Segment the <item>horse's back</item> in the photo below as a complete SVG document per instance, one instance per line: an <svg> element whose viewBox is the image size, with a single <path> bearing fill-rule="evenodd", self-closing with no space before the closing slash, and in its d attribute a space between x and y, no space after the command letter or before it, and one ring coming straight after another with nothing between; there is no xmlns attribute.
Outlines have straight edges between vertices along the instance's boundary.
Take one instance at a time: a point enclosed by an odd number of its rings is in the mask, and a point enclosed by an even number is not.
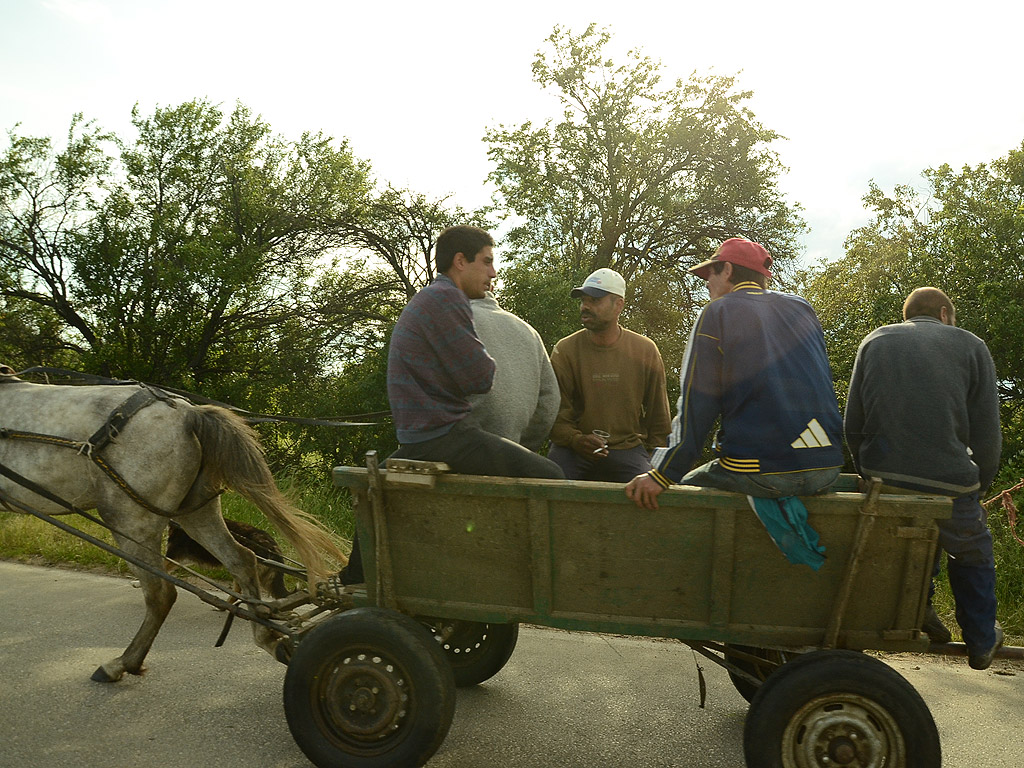
<svg viewBox="0 0 1024 768"><path fill-rule="evenodd" d="M96 448L91 441L113 412L140 389L129 385L63 386L6 380L0 387L0 426L6 436L0 439L0 460L10 468L77 505L91 507L124 493L93 459L93 452L112 468L139 494L157 507L173 512L197 474L200 458L198 444L186 427L186 414L192 405L178 398L171 403L156 399L131 415L107 444ZM56 438L48 442L16 433L28 433ZM0 480L8 492L12 487L8 480Z"/></svg>
<svg viewBox="0 0 1024 768"><path fill-rule="evenodd" d="M9 381L0 386L0 428L55 435L57 429L65 438L86 441L106 420L110 413L137 390L133 386L67 386L42 384L20 381Z"/></svg>

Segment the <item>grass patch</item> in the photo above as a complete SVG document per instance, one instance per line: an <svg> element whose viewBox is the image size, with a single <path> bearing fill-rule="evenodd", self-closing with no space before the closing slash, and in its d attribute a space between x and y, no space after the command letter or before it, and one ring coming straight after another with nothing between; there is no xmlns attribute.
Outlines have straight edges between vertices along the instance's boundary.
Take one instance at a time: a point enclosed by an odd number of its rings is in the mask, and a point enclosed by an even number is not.
<svg viewBox="0 0 1024 768"><path fill-rule="evenodd" d="M54 565L69 566L127 576L131 571L124 560L48 523L28 515L0 511L0 557L38 565ZM113 543L112 538L102 527L76 515L62 515L61 521L104 541Z"/></svg>

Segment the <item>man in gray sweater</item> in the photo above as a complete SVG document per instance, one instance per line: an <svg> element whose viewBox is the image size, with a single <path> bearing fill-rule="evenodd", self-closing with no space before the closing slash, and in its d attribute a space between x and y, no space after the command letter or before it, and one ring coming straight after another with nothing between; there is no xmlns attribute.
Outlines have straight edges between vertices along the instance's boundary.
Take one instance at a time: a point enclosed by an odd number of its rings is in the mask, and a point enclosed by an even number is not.
<svg viewBox="0 0 1024 768"><path fill-rule="evenodd" d="M472 411L465 420L486 431L514 441L533 451L538 451L547 439L560 405L558 384L542 339L533 327L515 315L501 308L491 292L487 292L484 297L471 299L473 322L477 335L496 364L492 387L487 393L469 396Z"/></svg>
<svg viewBox="0 0 1024 768"><path fill-rule="evenodd" d="M903 307L904 322L877 328L862 341L855 360L844 423L845 434L858 473L865 478L876 477L895 487L954 497L952 519L939 521L941 549L946 551L950 585L971 668L987 669L1004 636L996 618L995 575L992 539L979 495L987 489L997 473L1002 446L994 363L984 341L955 325L955 309L946 294L935 288L918 288L909 295ZM929 603L924 627L933 642L949 642L950 636Z"/></svg>

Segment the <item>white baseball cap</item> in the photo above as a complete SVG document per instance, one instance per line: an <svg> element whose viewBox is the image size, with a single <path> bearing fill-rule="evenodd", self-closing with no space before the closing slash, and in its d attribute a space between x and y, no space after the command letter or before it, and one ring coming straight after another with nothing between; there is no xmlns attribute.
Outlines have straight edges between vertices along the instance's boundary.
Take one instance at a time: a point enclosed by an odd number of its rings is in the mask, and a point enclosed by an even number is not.
<svg viewBox="0 0 1024 768"><path fill-rule="evenodd" d="M573 289L570 295L574 298L579 298L582 293L595 298L599 298L610 293L624 298L625 290L625 282L622 276L615 271L608 268L600 268L589 275L580 287Z"/></svg>

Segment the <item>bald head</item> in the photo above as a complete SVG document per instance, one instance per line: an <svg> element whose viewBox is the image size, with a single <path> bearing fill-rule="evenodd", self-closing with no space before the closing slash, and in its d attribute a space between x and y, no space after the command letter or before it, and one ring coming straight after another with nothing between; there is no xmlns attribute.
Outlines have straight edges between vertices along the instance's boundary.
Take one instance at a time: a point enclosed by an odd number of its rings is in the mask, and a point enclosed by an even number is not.
<svg viewBox="0 0 1024 768"><path fill-rule="evenodd" d="M903 305L903 316L905 320L920 316L927 316L935 318L948 325L955 325L955 308L946 294L942 291L933 287L922 287L911 292Z"/></svg>

